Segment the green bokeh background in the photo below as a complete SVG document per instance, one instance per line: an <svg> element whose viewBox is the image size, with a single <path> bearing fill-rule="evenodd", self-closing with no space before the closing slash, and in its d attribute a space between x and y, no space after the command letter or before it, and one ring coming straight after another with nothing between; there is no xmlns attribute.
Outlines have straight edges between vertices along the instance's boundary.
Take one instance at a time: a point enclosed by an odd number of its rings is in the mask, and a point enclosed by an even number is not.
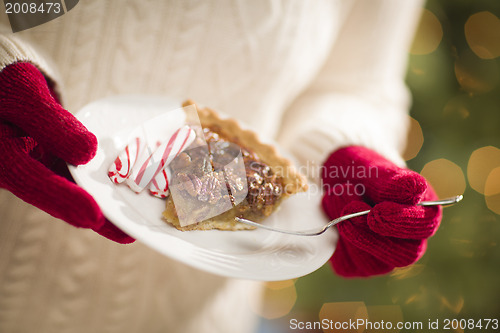
<svg viewBox="0 0 500 333"><path fill-rule="evenodd" d="M425 55L411 55L407 78L407 82L413 95L411 114L421 125L424 137L424 143L418 155L407 163L412 170L420 171L427 162L437 159L444 158L458 165L465 174L467 185L462 203L445 209L441 227L429 242L426 254L418 263L419 267L406 277L391 275L369 279L358 279L348 280L335 276L327 265L315 272L296 281L297 300L290 313L280 318L266 321L266 332L299 332L288 328L290 319L317 321L322 304L333 302L364 302L366 306L393 305L400 306L405 321L420 321L427 323L429 319L459 318L500 318L500 247L498 243L500 232L500 216L489 210L485 202L485 197L471 188L467 181L467 165L472 152L478 148L490 145L500 148L500 85L498 78L500 58L489 60L480 59L471 50L465 38L464 27L467 20L474 13L488 11L500 18L500 0L429 0L426 6L441 22L444 37L435 52ZM493 89L489 91L472 91L460 85L455 72L455 61L465 62L469 75L479 82L486 80ZM450 100L454 100L453 107L444 111L445 107Z"/></svg>

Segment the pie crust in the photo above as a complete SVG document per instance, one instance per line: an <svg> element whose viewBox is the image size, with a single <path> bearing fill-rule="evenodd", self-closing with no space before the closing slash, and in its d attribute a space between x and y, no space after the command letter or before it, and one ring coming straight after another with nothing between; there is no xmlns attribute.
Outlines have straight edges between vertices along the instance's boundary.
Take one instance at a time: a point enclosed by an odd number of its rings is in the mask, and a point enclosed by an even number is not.
<svg viewBox="0 0 500 333"><path fill-rule="evenodd" d="M251 210L249 193L247 197L249 202L245 201L235 206L231 209L221 214L198 223L185 226L180 225L174 203L171 194L166 200L166 207L163 213L163 218L178 229L183 231L194 230L209 230L213 229L226 230L243 230L256 228L234 221L236 216L250 219L259 222L276 210L283 200L293 194L307 190L307 179L299 173L290 161L280 155L274 146L261 142L255 132L242 128L236 120L227 118L222 118L213 110L206 107L200 108L192 100L188 100L183 103L184 107L195 104L202 127L209 132L216 128L215 133L220 135L221 139L237 144L242 150L249 151L258 158L258 162L270 167L272 177L280 184L281 188L279 196L273 196L272 205L265 207L267 200L261 210ZM246 179L250 182L250 178Z"/></svg>

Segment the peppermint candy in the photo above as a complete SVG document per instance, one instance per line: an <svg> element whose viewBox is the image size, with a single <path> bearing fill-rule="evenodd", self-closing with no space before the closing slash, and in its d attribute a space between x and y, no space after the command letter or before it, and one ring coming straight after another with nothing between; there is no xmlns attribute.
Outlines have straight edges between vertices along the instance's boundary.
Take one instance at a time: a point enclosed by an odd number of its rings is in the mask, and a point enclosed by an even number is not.
<svg viewBox="0 0 500 333"><path fill-rule="evenodd" d="M137 160L144 149L142 140L138 137L135 137L125 148L118 156L110 167L108 171L108 176L114 183L119 184L125 181L129 176L131 172L133 166Z"/></svg>
<svg viewBox="0 0 500 333"><path fill-rule="evenodd" d="M124 182L135 192L139 193L150 184L150 192L155 196L162 198L166 197L169 192L168 190L169 180L171 176L167 167L171 161L187 148L196 139L196 132L187 125L180 128L166 141L158 146L151 155L145 152L145 145L140 138L135 138L120 154L109 168L108 175L113 182L117 184Z"/></svg>
<svg viewBox="0 0 500 333"><path fill-rule="evenodd" d="M157 197L160 198L166 198L169 194L169 183L171 178L171 174L170 169L166 167L154 177L150 184L149 190L152 195Z"/></svg>

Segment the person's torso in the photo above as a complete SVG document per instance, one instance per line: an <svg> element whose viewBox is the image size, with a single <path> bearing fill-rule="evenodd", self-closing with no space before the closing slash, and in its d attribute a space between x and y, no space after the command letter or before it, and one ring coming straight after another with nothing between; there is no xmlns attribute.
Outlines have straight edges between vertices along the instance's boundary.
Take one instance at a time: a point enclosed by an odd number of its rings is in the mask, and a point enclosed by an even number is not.
<svg viewBox="0 0 500 333"><path fill-rule="evenodd" d="M321 67L333 43L337 31L348 10L347 6L337 1L268 0L246 1L116 1L86 0L59 19L19 34L39 45L53 60L63 79L65 105L73 112L88 102L106 96L120 94L148 94L172 96L180 100L190 98L223 111L258 129L264 135L274 135L278 129L282 112L307 85Z"/></svg>

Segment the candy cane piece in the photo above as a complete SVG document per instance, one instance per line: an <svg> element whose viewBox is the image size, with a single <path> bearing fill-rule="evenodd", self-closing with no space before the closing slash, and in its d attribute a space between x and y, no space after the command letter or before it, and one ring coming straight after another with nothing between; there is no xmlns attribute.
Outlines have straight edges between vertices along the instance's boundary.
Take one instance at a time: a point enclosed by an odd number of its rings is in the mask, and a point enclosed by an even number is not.
<svg viewBox="0 0 500 333"><path fill-rule="evenodd" d="M166 198L169 194L169 184L171 177L171 173L169 168L167 167L166 167L154 177L150 184L149 190L152 195L159 198Z"/></svg>
<svg viewBox="0 0 500 333"><path fill-rule="evenodd" d="M194 141L196 135L193 129L186 125L177 130L172 136L155 150L153 154L148 157L143 163L137 163L133 166L131 175L126 182L129 187L134 191L138 193L142 191L152 180L155 176Z"/></svg>
<svg viewBox="0 0 500 333"><path fill-rule="evenodd" d="M114 161L109 168L108 173L109 178L115 183L118 184L124 182L129 176L133 166L134 165L143 149L143 145L140 138L136 137L131 141L117 157Z"/></svg>

